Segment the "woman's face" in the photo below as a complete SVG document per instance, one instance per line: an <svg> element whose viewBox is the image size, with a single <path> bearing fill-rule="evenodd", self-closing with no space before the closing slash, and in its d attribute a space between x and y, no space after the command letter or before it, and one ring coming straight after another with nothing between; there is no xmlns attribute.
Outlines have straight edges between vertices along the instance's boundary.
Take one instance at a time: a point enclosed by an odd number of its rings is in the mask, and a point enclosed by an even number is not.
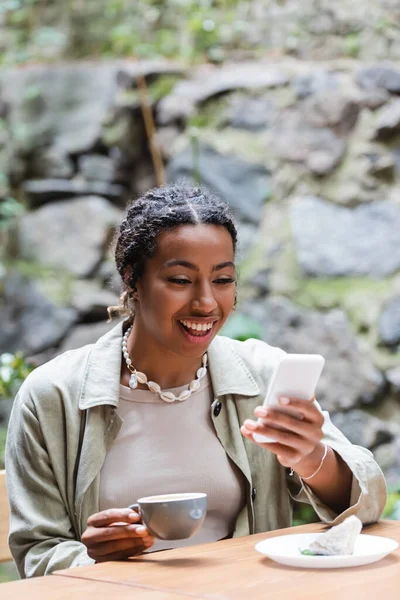
<svg viewBox="0 0 400 600"><path fill-rule="evenodd" d="M137 283L137 295L135 325L142 335L150 336L150 341L182 356L201 356L205 351L230 314L234 305L236 289L236 277L232 239L228 231L222 226L202 225L183 225L158 235L156 254L146 262L144 275Z"/></svg>

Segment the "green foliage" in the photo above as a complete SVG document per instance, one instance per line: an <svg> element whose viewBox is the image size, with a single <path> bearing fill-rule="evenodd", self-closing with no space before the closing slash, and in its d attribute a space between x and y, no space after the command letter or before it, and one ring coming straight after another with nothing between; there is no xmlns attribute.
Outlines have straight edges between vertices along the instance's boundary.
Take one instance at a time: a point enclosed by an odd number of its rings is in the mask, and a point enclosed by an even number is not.
<svg viewBox="0 0 400 600"><path fill-rule="evenodd" d="M7 562L0 565L0 584L12 581L15 581L20 579L16 566L15 562Z"/></svg>
<svg viewBox="0 0 400 600"><path fill-rule="evenodd" d="M0 470L4 469L5 459L5 447L6 443L7 427L1 426L0 427Z"/></svg>
<svg viewBox="0 0 400 600"><path fill-rule="evenodd" d="M241 33L246 29L251 29L251 23L246 22L247 11L240 0L140 0L85 0L62 0L43 4L42 0L4 0L0 4L0 13L3 17L8 33L6 48L0 59L4 64L14 64L27 61L54 60L72 57L79 58L90 56L134 56L138 58L152 58L161 57L178 58L189 62L206 59L217 62L224 59L227 49L245 46Z"/></svg>
<svg viewBox="0 0 400 600"><path fill-rule="evenodd" d="M359 33L355 32L346 35L343 41L343 46L344 54L349 57L353 58L357 58L359 56L361 48L361 42Z"/></svg>
<svg viewBox="0 0 400 600"><path fill-rule="evenodd" d="M153 83L148 86L148 90L151 100L155 103L159 101L164 97L170 94L177 83L180 79L180 77L175 75L163 75L165 76L158 77Z"/></svg>
<svg viewBox="0 0 400 600"><path fill-rule="evenodd" d="M292 526L296 526L310 523L317 522L320 520L316 513L311 505L303 503L295 502L293 508Z"/></svg>
<svg viewBox="0 0 400 600"><path fill-rule="evenodd" d="M6 197L0 200L0 232L7 230L10 226L14 224L17 217L24 213L24 208L18 201L11 197ZM2 174L0 174L0 182L1 178Z"/></svg>
<svg viewBox="0 0 400 600"><path fill-rule="evenodd" d="M397 485L389 486L388 489L388 497L383 514L383 518L394 520L400 520L400 481Z"/></svg>
<svg viewBox="0 0 400 600"><path fill-rule="evenodd" d="M250 338L261 339L261 329L259 323L251 318L240 314L233 314L226 323L221 332L224 335L240 341L244 341Z"/></svg>
<svg viewBox="0 0 400 600"><path fill-rule="evenodd" d="M28 375L34 369L34 365L27 363L21 353L12 354L10 353L4 353L0 355L0 401L3 399L13 398L17 392L20 386Z"/></svg>

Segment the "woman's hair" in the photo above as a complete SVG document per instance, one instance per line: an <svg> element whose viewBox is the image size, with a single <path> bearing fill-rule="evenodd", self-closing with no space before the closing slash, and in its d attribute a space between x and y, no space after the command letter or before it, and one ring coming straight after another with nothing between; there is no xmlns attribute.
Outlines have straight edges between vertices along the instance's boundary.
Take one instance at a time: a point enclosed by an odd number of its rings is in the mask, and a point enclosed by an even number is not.
<svg viewBox="0 0 400 600"><path fill-rule="evenodd" d="M173 184L169 184L150 190L138 199L129 203L123 220L114 238L116 267L122 279L123 285L123 292L120 298L120 305L115 307L109 307L108 311L110 318L116 313L124 316L133 314L133 302L130 296L135 287L137 281L143 276L146 260L155 255L158 235L163 232L184 225L208 224L225 227L231 236L235 253L237 244L237 232L232 213L227 204L202 187L195 187L183 181Z"/></svg>

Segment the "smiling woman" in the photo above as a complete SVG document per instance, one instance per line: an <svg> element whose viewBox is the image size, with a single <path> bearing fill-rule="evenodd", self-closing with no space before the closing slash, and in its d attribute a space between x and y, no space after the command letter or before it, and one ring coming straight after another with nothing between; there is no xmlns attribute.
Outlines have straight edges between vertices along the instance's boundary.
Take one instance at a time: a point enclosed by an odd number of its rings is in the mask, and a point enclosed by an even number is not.
<svg viewBox="0 0 400 600"><path fill-rule="evenodd" d="M236 303L235 254L238 234L229 208L207 190L178 183L154 189L129 205L115 239L115 256L123 287L120 305L109 310L125 318L94 344L68 352L37 368L23 383L14 404L7 439L6 468L11 511L10 547L22 577L52 573L56 569L130 557L149 551L195 544L290 526L293 500L310 503L323 521L335 524L354 513L365 523L379 519L387 495L383 475L369 452L353 445L336 429L314 399L281 398L281 403L295 407L297 417L261 407L274 371L285 352L258 340L234 341L218 334ZM207 494L208 511L201 529L190 539L166 541L155 539L132 507L140 497L183 494ZM254 433L274 437L274 443L256 443Z"/></svg>

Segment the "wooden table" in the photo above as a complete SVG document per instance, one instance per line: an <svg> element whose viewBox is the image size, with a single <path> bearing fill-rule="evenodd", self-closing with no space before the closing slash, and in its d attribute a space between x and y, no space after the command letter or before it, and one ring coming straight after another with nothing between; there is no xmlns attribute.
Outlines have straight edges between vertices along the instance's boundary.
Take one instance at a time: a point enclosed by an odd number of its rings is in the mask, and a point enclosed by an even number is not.
<svg viewBox="0 0 400 600"><path fill-rule="evenodd" d="M89 600L93 599L98 600L136 600L139 596L141 600L182 600L182 595L166 592L162 592L145 589L137 593L132 587L119 584L108 583L79 578L46 576L8 583L0 583L0 600Z"/></svg>
<svg viewBox="0 0 400 600"><path fill-rule="evenodd" d="M32 598L36 590L39 600L61 600L70 596L74 598L83 597L86 590L95 593L99 599L108 597L117 599L133 598L143 600L178 600L196 598L211 600L394 600L400 599L400 549L374 564L346 569L299 569L280 565L256 553L253 546L260 540L279 535L322 531L326 528L319 523L304 526L175 550L144 555L121 562L111 562L55 572L55 576L0 585L0 598L24 599L22 585ZM400 521L383 521L363 529L365 533L393 538L400 542ZM73 582L82 586L76 593L73 587L67 588Z"/></svg>

